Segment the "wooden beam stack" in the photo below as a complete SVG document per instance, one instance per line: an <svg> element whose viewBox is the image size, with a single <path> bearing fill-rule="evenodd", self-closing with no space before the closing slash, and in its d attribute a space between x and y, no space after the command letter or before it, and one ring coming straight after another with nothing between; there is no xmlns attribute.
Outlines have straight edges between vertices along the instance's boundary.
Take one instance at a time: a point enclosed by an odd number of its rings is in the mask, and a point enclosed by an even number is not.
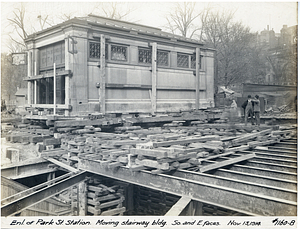
<svg viewBox="0 0 300 229"><path fill-rule="evenodd" d="M87 209L89 215L98 215L105 216L122 215L126 210L126 209L123 205L125 198L123 194L123 189L122 189L118 186L108 187L105 185L98 182L93 183L93 181L89 182L88 186L87 203L88 204Z"/></svg>
<svg viewBox="0 0 300 229"><path fill-rule="evenodd" d="M216 132L233 133L225 129L229 126L225 124L204 124L194 123L194 126L186 126L179 122L174 122L173 125L143 129L141 127L127 126L124 128L118 128L118 133L108 133L102 132L74 134L61 134L61 146L66 152L59 158L63 162L76 167L79 158L83 158L99 162L99 166L106 169L114 170L121 166L127 166L131 171L150 170L153 174L166 173L178 169L188 169L204 172L254 157L256 155L251 153L247 155L238 156L239 152L268 144L272 144L277 142L281 139L292 135L295 131L294 129L274 130L265 126L260 130L253 129L251 133L248 133L249 128L245 130L238 124L238 131L229 137L225 134L220 136ZM217 155L223 155L228 161L220 163L217 162ZM52 150L42 153L42 155L51 154L56 155ZM231 156L240 157L234 160L230 159ZM50 142L55 140L44 140ZM90 127L85 129L93 129ZM60 150L57 154L61 154Z"/></svg>

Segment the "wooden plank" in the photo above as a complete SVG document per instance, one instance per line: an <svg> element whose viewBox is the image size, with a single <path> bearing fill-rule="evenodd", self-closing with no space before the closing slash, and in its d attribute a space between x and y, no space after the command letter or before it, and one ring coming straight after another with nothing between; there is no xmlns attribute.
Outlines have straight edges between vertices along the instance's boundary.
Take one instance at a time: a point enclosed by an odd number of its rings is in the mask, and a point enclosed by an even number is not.
<svg viewBox="0 0 300 229"><path fill-rule="evenodd" d="M111 151L109 154L110 154L110 158L112 159L116 159L120 156L123 156L128 154L130 152L127 150L119 150L115 151Z"/></svg>
<svg viewBox="0 0 300 229"><path fill-rule="evenodd" d="M47 157L61 156L63 154L67 153L67 151L63 149L59 148L60 149L46 150L42 151L40 154L40 156L44 158Z"/></svg>
<svg viewBox="0 0 300 229"><path fill-rule="evenodd" d="M204 159L198 159L199 163L200 162L213 159L221 157L230 155L236 153L232 151L230 152L228 152L220 154L207 157Z"/></svg>
<svg viewBox="0 0 300 229"><path fill-rule="evenodd" d="M178 200L179 201L174 204L176 205L173 205L169 211L164 215L167 216L179 216L182 212L188 205L191 201L191 198L184 196L182 197Z"/></svg>
<svg viewBox="0 0 300 229"><path fill-rule="evenodd" d="M242 161L250 159L255 157L255 156L254 152L253 154L246 155L231 159L229 159L224 161L218 162L208 165L204 166L200 168L199 169L200 172L206 172L215 169L219 168L232 164Z"/></svg>
<svg viewBox="0 0 300 229"><path fill-rule="evenodd" d="M97 209L101 209L113 206L120 204L124 201L124 199L122 196L120 199L114 200L109 202L103 203L98 206L94 207Z"/></svg>
<svg viewBox="0 0 300 229"><path fill-rule="evenodd" d="M195 137L184 139L175 140L162 142L153 142L153 147L157 148L158 147L174 145L183 144L187 144L197 142L203 142L215 140L220 140L220 136L216 135L206 135L208 136L199 137Z"/></svg>
<svg viewBox="0 0 300 229"><path fill-rule="evenodd" d="M31 76L29 77L25 77L24 80L27 81L32 81L38 79L49 78L54 76L54 73L46 73L44 74ZM58 71L56 75L57 76L62 76L69 75L71 71L69 70L66 70L62 71Z"/></svg>
<svg viewBox="0 0 300 229"><path fill-rule="evenodd" d="M203 143L193 143L188 147L194 147L198 149L216 150L221 150L219 151L223 150L223 147L219 144L220 145L214 144L216 145L212 144L209 140L209 142Z"/></svg>
<svg viewBox="0 0 300 229"><path fill-rule="evenodd" d="M142 140L133 140L127 139L125 140L111 140L106 143L109 144L113 146L131 145L134 145L146 142Z"/></svg>
<svg viewBox="0 0 300 229"><path fill-rule="evenodd" d="M115 130L118 131L125 131L140 130L141 128L141 126L123 126L119 127L115 127Z"/></svg>
<svg viewBox="0 0 300 229"><path fill-rule="evenodd" d="M191 152L183 155L178 155L178 157L174 158L168 158L158 159L157 161L160 163L168 163L176 161L183 161L191 158L195 158L197 157L197 153L195 152Z"/></svg>
<svg viewBox="0 0 300 229"><path fill-rule="evenodd" d="M95 207L89 206L87 206L87 210L88 212L93 214L94 215L100 215L101 211L100 209L95 209Z"/></svg>
<svg viewBox="0 0 300 229"><path fill-rule="evenodd" d="M223 151L226 152L232 152L241 151L248 150L250 148L249 145L241 145L243 146L228 148Z"/></svg>
<svg viewBox="0 0 300 229"><path fill-rule="evenodd" d="M108 163L108 168L111 169L112 169L119 167L124 165L120 162L113 162L109 164Z"/></svg>
<svg viewBox="0 0 300 229"><path fill-rule="evenodd" d="M116 194L109 194L104 196L93 198L95 199L93 200L98 202L110 200L118 198L122 196L122 194L118 193L114 193Z"/></svg>
<svg viewBox="0 0 300 229"><path fill-rule="evenodd" d="M99 185L99 186L106 190L107 190L111 193L115 193L115 190L113 188L105 186L106 185L100 184Z"/></svg>
<svg viewBox="0 0 300 229"><path fill-rule="evenodd" d="M198 46L196 49L196 77L195 82L196 80L195 84L196 88L195 87L196 92L195 97L195 109L198 110L199 108L199 100L200 96L199 98L200 93L199 92L200 86L199 82L200 84L200 60L201 62L200 57L200 49Z"/></svg>
<svg viewBox="0 0 300 229"><path fill-rule="evenodd" d="M100 193L104 191L106 190L102 187L92 186L93 185L88 185L88 190L91 191Z"/></svg>
<svg viewBox="0 0 300 229"><path fill-rule="evenodd" d="M72 167L57 160L52 158L47 158L48 161L52 162L52 163L57 165L68 170L72 172L79 172L79 170L74 168L75 167Z"/></svg>
<svg viewBox="0 0 300 229"><path fill-rule="evenodd" d="M38 135L34 136L30 136L29 139L31 143L43 142L44 140L45 139L50 138L53 136L47 135L42 135L44 136Z"/></svg>
<svg viewBox="0 0 300 229"><path fill-rule="evenodd" d="M167 151L160 150L156 149L140 149L132 148L131 150L130 148L130 153L134 154L135 155L141 155L154 157L159 158L163 158L168 157L168 155Z"/></svg>
<svg viewBox="0 0 300 229"><path fill-rule="evenodd" d="M131 172L138 171L146 169L146 167L142 165L133 165L129 166L129 169Z"/></svg>
<svg viewBox="0 0 300 229"><path fill-rule="evenodd" d="M168 170L169 168L169 164L167 163L160 163L157 161L148 159L144 159L142 160L137 159L135 160L136 164L141 165L147 167L155 168L163 170Z"/></svg>
<svg viewBox="0 0 300 229"><path fill-rule="evenodd" d="M259 132L248 134L242 135L244 136L239 136L238 138L231 140L232 144L237 144L245 141L250 140L259 136L266 135L266 134L270 134L272 131L272 129L267 129Z"/></svg>
<svg viewBox="0 0 300 229"><path fill-rule="evenodd" d="M84 181L78 184L78 203L79 201L78 208L79 208L78 211L80 216L84 216L87 215L87 186L86 181Z"/></svg>
<svg viewBox="0 0 300 229"><path fill-rule="evenodd" d="M122 213L126 211L126 208L124 207L120 207L122 208L118 208L102 212L101 215L102 216L108 216L117 215Z"/></svg>

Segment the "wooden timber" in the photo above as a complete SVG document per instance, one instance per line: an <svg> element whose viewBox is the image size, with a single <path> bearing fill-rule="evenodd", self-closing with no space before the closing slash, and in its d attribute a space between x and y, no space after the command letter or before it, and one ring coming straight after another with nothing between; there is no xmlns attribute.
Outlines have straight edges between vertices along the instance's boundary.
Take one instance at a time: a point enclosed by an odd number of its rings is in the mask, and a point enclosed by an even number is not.
<svg viewBox="0 0 300 229"><path fill-rule="evenodd" d="M187 144L197 142L204 142L214 140L220 140L220 137L216 135L210 135L212 136L195 137L191 137L191 138L175 140L162 142L153 142L153 147L157 148L158 147L174 145L181 144Z"/></svg>
<svg viewBox="0 0 300 229"><path fill-rule="evenodd" d="M79 170L74 168L74 167L68 165L55 159L51 158L47 158L48 161L52 162L52 163L57 165L68 170L72 172L79 172Z"/></svg>
<svg viewBox="0 0 300 229"><path fill-rule="evenodd" d="M255 156L254 152L253 154L245 155L231 159L225 160L220 162L216 162L209 165L205 165L205 166L199 168L200 173L201 172L206 172L215 169L223 167L229 165L246 160L248 160L255 157Z"/></svg>
<svg viewBox="0 0 300 229"><path fill-rule="evenodd" d="M180 198L176 204L172 206L172 208L164 215L167 216L179 216L188 205L191 201L191 198L184 196Z"/></svg>

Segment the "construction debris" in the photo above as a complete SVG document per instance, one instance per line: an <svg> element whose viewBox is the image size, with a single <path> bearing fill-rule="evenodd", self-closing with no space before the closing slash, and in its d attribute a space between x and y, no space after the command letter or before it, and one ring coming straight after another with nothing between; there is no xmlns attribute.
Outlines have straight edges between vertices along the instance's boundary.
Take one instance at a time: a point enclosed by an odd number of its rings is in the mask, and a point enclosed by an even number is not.
<svg viewBox="0 0 300 229"><path fill-rule="evenodd" d="M196 122L191 123L193 126L186 126L181 122L175 121L167 125L161 127L147 128L141 128L141 126L133 126L115 127L116 133L101 132L99 127L98 129L92 126L82 126L81 129L67 133L57 133L50 135L47 130L23 126L18 130L18 134L14 133L6 136L7 142L17 142L21 143L26 142L38 142L39 156L45 158L53 158L53 163L63 163L67 165L65 169L70 170L68 165L76 169L78 162L81 158L98 161L100 165L108 169L115 169L121 166L126 166L134 171L143 170L148 170L155 174L169 172L173 170L190 168L203 172L228 165L238 161L247 160L255 156L254 154L246 155L238 155L239 152L254 148L258 146L275 143L284 138L289 138L295 135L295 127L293 126L283 128L264 126L260 130L252 127L252 133L248 133L251 127L236 126L237 131L235 135L228 137L232 132L227 130L228 124L203 124ZM222 155L226 160L226 162L218 162L216 155ZM218 133L223 133L222 138ZM11 152L8 148L7 152Z"/></svg>
<svg viewBox="0 0 300 229"><path fill-rule="evenodd" d="M57 121L61 127L48 129L37 126L22 124L12 128L8 128L5 137L6 142L5 155L11 163L17 162L25 159L22 152L27 148L31 150L30 155L36 157L47 160L62 170L75 173L79 171L78 164L83 160L96 162L99 168L115 173L120 169L124 169L131 173L139 173L139 171L148 171L146 173L171 175L182 170L208 174L220 168L229 167L240 162L255 159L256 153L253 149L277 143L282 140L294 138L297 134L297 125L273 126L263 125L259 127L253 126L246 126L238 124L233 125L225 123L209 123L201 121L183 121L175 120L169 123L152 127L126 122L123 126L111 124L109 130L92 122L93 121L100 122L101 118L82 122L79 120L68 126L69 121ZM126 211L126 204L124 207L125 195L120 187L107 185L98 180L90 180L87 185L87 215L121 215ZM163 204L156 200L159 196L151 198L151 204L141 192L138 203L141 209L147 205L156 214L162 214L170 208L166 200ZM72 205L72 215L78 215L80 210L78 199L78 185L69 192L69 196L60 196Z"/></svg>

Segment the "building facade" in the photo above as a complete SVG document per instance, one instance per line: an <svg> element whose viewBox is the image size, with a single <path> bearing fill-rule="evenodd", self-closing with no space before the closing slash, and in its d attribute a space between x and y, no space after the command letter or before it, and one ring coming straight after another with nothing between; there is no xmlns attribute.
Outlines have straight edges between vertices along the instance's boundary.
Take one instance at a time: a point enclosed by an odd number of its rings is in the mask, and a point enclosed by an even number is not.
<svg viewBox="0 0 300 229"><path fill-rule="evenodd" d="M91 15L84 18L75 18L31 35L26 41L29 48L28 53L28 73L25 79L28 83L28 106L48 110L55 114L74 115L84 115L95 112L108 113L150 113L182 111L214 106L214 50L206 48L203 44L194 40L164 32L157 28Z"/></svg>

